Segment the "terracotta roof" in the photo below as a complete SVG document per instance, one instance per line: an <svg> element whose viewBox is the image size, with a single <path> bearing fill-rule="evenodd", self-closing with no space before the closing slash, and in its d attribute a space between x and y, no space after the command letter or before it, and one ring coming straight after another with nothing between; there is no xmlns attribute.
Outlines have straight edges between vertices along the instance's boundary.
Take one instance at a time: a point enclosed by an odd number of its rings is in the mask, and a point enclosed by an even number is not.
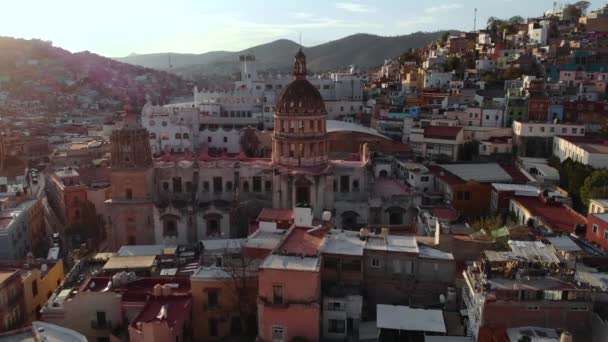
<svg viewBox="0 0 608 342"><path fill-rule="evenodd" d="M429 165L428 168L429 172L431 172L435 177L440 179L445 183L449 185L453 185L464 184L466 183L466 181L444 169L441 167L434 165Z"/></svg>
<svg viewBox="0 0 608 342"><path fill-rule="evenodd" d="M462 127L437 126L429 126L424 129L424 137L427 138L439 139L450 140L455 140L460 132L462 131Z"/></svg>
<svg viewBox="0 0 608 342"><path fill-rule="evenodd" d="M531 214L531 215L541 217L544 223L548 225L550 229L556 232L566 232L571 233L575 232L575 225L580 224L586 224L586 218L577 213L560 202L550 203L544 201L537 197L515 196L511 199L518 202L522 206L526 208Z"/></svg>
<svg viewBox="0 0 608 342"><path fill-rule="evenodd" d="M459 216L459 212L452 207L448 207L450 208L433 208L432 211L432 215L441 219L445 219L451 222L458 220Z"/></svg>
<svg viewBox="0 0 608 342"><path fill-rule="evenodd" d="M517 166L513 165L505 164L500 164L501 168L507 172L512 178L512 183L517 184L526 184L532 181L532 180L528 178L525 174L523 174Z"/></svg>
<svg viewBox="0 0 608 342"><path fill-rule="evenodd" d="M288 221L293 221L294 216L293 215L293 209L283 209L267 208L263 208L257 218L257 221L267 222Z"/></svg>
<svg viewBox="0 0 608 342"><path fill-rule="evenodd" d="M282 244L278 249L280 251L284 254L302 256L316 256L318 255L325 236L324 232L319 230L309 233L310 227L294 227Z"/></svg>
<svg viewBox="0 0 608 342"><path fill-rule="evenodd" d="M148 323L154 321L165 321L170 328L179 327L187 320L190 314L190 309L192 304L192 300L190 296L185 297L166 297L154 299L147 301L139 315L132 321L131 326L136 329L141 331L141 326L138 326L138 323Z"/></svg>

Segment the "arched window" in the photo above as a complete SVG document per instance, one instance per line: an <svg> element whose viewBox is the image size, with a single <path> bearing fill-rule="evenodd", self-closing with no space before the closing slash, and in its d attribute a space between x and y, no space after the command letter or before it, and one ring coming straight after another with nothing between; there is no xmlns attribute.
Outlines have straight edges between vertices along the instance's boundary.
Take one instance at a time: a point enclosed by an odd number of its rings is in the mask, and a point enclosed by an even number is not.
<svg viewBox="0 0 608 342"><path fill-rule="evenodd" d="M168 191L169 189L169 183L167 182L163 182L162 186L163 190Z"/></svg>
<svg viewBox="0 0 608 342"><path fill-rule="evenodd" d="M167 122L165 121L163 121L162 124L162 126L167 126Z"/></svg>
<svg viewBox="0 0 608 342"><path fill-rule="evenodd" d="M165 220L164 225L164 236L173 237L177 237L178 233L177 224L175 220Z"/></svg>
<svg viewBox="0 0 608 342"><path fill-rule="evenodd" d="M125 190L125 195L126 199L131 200L132 198L132 189L128 188L126 189Z"/></svg>
<svg viewBox="0 0 608 342"><path fill-rule="evenodd" d="M181 134L180 133L176 133L175 135L175 139L181 140L182 138Z"/></svg>
<svg viewBox="0 0 608 342"><path fill-rule="evenodd" d="M151 134L150 132L150 139L152 140L156 139L156 135L153 131Z"/></svg>
<svg viewBox="0 0 608 342"><path fill-rule="evenodd" d="M182 136L183 139L188 140L189 138L189 134L188 133L184 133Z"/></svg>
<svg viewBox="0 0 608 342"><path fill-rule="evenodd" d="M243 192L249 192L249 182L245 181L244 183L243 181Z"/></svg>

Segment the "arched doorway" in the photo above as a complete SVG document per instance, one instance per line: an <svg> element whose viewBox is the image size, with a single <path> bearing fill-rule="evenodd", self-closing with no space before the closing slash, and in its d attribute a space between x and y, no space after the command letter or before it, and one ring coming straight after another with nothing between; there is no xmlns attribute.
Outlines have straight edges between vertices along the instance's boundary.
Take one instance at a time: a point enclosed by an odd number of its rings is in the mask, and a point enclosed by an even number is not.
<svg viewBox="0 0 608 342"><path fill-rule="evenodd" d="M403 225L404 223L404 216L406 212L406 210L400 207L393 206L385 210L388 215L388 224L391 225Z"/></svg>
<svg viewBox="0 0 608 342"><path fill-rule="evenodd" d="M359 215L357 212L351 211L346 211L341 214L342 220L342 228L348 230L356 230L358 227L358 221Z"/></svg>
<svg viewBox="0 0 608 342"><path fill-rule="evenodd" d="M295 206L309 206L311 201L310 190L312 183L304 177L301 177L296 180L294 184L295 192Z"/></svg>

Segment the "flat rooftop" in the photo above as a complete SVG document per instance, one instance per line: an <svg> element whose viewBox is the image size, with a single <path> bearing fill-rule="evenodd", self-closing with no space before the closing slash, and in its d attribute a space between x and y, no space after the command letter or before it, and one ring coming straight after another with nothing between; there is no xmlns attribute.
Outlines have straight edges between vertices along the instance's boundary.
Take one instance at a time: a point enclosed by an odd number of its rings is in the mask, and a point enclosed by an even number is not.
<svg viewBox="0 0 608 342"><path fill-rule="evenodd" d="M125 257L117 256L111 257L105 264L103 267L103 270L111 270L134 269L151 268L154 264L156 259L156 255L149 256L123 256Z"/></svg>
<svg viewBox="0 0 608 342"><path fill-rule="evenodd" d="M267 257L260 267L262 269L288 270L297 271L308 271L315 272L319 271L320 267L320 257L310 257L290 256L284 255L272 254L268 257Z"/></svg>
<svg viewBox="0 0 608 342"><path fill-rule="evenodd" d="M440 333L446 333L447 331L445 322L442 310L434 309L415 309L407 306L387 305L377 304L377 328L407 331L416 331Z"/></svg>

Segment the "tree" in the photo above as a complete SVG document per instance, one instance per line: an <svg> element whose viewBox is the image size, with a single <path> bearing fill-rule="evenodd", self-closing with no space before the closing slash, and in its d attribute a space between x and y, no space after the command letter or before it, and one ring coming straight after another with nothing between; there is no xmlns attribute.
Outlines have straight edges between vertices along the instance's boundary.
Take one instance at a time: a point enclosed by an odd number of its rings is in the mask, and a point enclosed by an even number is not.
<svg viewBox="0 0 608 342"><path fill-rule="evenodd" d="M517 15L510 18L509 17L508 23L511 25L516 25L523 24L525 23L525 19L521 16Z"/></svg>
<svg viewBox="0 0 608 342"><path fill-rule="evenodd" d="M505 225L507 220L503 216L499 215L481 217L476 220L471 224L471 228L476 231L483 229L489 232L500 228Z"/></svg>
<svg viewBox="0 0 608 342"><path fill-rule="evenodd" d="M256 332L248 323L248 318L255 313L255 306L257 295L257 275L259 264L259 260L245 255L244 251L244 245L241 245L237 253L234 252L235 248L227 244L221 257L221 266L223 270L228 276L229 286L232 290L231 293L234 297L236 308L239 314L242 336L255 336Z"/></svg>
<svg viewBox="0 0 608 342"><path fill-rule="evenodd" d="M448 31L444 32L443 32L440 37L440 42L444 44L447 43L448 40L450 36L450 32Z"/></svg>
<svg viewBox="0 0 608 342"><path fill-rule="evenodd" d="M450 56L446 61L446 70L448 71L452 71L458 69L460 66L460 58L456 56Z"/></svg>
<svg viewBox="0 0 608 342"><path fill-rule="evenodd" d="M589 204L589 200L596 198L608 198L608 169L599 169L593 171L590 176L585 179L583 185L580 189L580 196L583 203L586 208Z"/></svg>

